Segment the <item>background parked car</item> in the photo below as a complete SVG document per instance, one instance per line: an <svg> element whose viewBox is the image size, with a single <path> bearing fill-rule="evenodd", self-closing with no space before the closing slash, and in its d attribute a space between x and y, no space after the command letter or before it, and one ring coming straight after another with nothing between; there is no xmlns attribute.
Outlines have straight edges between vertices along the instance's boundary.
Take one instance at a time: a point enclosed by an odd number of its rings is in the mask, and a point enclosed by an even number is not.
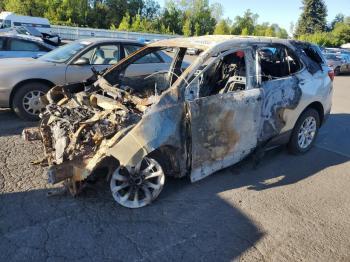
<svg viewBox="0 0 350 262"><path fill-rule="evenodd" d="M94 39L79 40L58 48L36 59L30 58L17 58L2 60L0 67L0 107L11 107L22 119L31 120L37 120L40 112L44 109L40 101L40 97L46 93L52 86L84 81L93 75L92 68L101 71L114 64L131 53L143 47L143 44L135 41L118 39L104 39L92 38ZM171 58L162 52L158 52L147 56L134 64L125 72L125 76L138 76L141 81L147 76L160 71L167 71L170 66Z"/></svg>
<svg viewBox="0 0 350 262"><path fill-rule="evenodd" d="M335 75L339 75L341 72L341 67L343 63L341 58L334 53L325 53L324 56L327 62L327 65L331 68L333 69Z"/></svg>
<svg viewBox="0 0 350 262"><path fill-rule="evenodd" d="M350 55L346 54L340 54L339 57L341 58L342 64L340 69L340 73L350 73Z"/></svg>
<svg viewBox="0 0 350 262"><path fill-rule="evenodd" d="M20 35L15 33L0 33L0 58L26 57L37 57L43 55L52 50L56 48L56 46L47 43L42 39L38 37L24 35Z"/></svg>
<svg viewBox="0 0 350 262"><path fill-rule="evenodd" d="M30 26L16 26L10 28L0 29L0 32L8 32L10 33L24 35L38 37L42 39L45 43L55 46L59 46L61 43L61 39L59 35L46 33L39 31L36 27Z"/></svg>

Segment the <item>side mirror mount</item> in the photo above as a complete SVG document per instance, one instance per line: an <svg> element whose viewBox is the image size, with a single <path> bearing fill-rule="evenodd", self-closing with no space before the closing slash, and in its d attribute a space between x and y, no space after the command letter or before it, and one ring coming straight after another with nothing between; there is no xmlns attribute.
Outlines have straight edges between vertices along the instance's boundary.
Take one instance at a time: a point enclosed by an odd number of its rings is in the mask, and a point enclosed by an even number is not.
<svg viewBox="0 0 350 262"><path fill-rule="evenodd" d="M90 62L88 58L82 57L80 58L73 62L75 63L72 64L77 65L90 65Z"/></svg>

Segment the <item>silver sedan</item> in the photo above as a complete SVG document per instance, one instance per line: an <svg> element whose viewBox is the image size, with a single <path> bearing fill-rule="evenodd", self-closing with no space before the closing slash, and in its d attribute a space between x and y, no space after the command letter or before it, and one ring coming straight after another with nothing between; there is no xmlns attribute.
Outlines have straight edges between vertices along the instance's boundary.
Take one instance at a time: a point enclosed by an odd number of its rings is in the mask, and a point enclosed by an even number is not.
<svg viewBox="0 0 350 262"><path fill-rule="evenodd" d="M132 40L110 39L95 39L78 40L54 50L36 59L32 58L20 58L2 59L0 66L0 107L11 107L16 113L20 117L25 120L29 120L33 121L38 120L38 116L44 109L40 99L49 89L56 85L64 85L83 81L93 76L92 68L101 71L114 64L123 58L143 47L141 43ZM157 72L167 70L170 66L171 58L162 52L158 52L140 60L129 68L125 74L135 76L146 77Z"/></svg>

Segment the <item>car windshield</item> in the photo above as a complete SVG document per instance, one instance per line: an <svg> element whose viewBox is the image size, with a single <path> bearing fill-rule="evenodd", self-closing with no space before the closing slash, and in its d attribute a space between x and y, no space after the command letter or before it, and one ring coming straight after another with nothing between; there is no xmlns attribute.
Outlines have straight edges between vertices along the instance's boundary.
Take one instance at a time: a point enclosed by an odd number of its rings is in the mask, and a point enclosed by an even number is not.
<svg viewBox="0 0 350 262"><path fill-rule="evenodd" d="M90 42L82 41L78 42L75 42L65 45L54 50L38 58L40 60L57 63L64 63L71 59L72 57L89 45L90 45Z"/></svg>

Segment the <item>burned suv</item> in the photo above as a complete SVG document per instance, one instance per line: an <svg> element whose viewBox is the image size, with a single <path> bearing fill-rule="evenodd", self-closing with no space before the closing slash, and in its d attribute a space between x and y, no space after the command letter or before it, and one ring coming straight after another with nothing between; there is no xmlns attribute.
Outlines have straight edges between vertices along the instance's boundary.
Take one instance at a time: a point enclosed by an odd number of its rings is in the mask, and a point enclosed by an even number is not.
<svg viewBox="0 0 350 262"><path fill-rule="evenodd" d="M54 87L43 99L46 105L39 128L24 131L24 135L28 140L39 139L43 141L45 157L43 163L49 164L48 175L50 184L63 182L73 195L84 189L84 184L102 175L108 178L112 195L116 202L128 208L143 207L157 198L163 188L166 176L180 177L189 176L193 183L217 171L240 161L252 152L259 152L281 144L287 144L291 153L304 153L312 147L319 128L331 110L332 81L328 74L328 68L317 46L297 41L268 38L257 38L226 36L202 36L204 37L170 39L153 43L137 51L106 71L82 83ZM156 71L148 76L133 75L130 66L155 55L160 51L171 50L172 62L169 70ZM186 53L189 48L198 49L198 55L185 70L182 65L187 58Z"/></svg>

